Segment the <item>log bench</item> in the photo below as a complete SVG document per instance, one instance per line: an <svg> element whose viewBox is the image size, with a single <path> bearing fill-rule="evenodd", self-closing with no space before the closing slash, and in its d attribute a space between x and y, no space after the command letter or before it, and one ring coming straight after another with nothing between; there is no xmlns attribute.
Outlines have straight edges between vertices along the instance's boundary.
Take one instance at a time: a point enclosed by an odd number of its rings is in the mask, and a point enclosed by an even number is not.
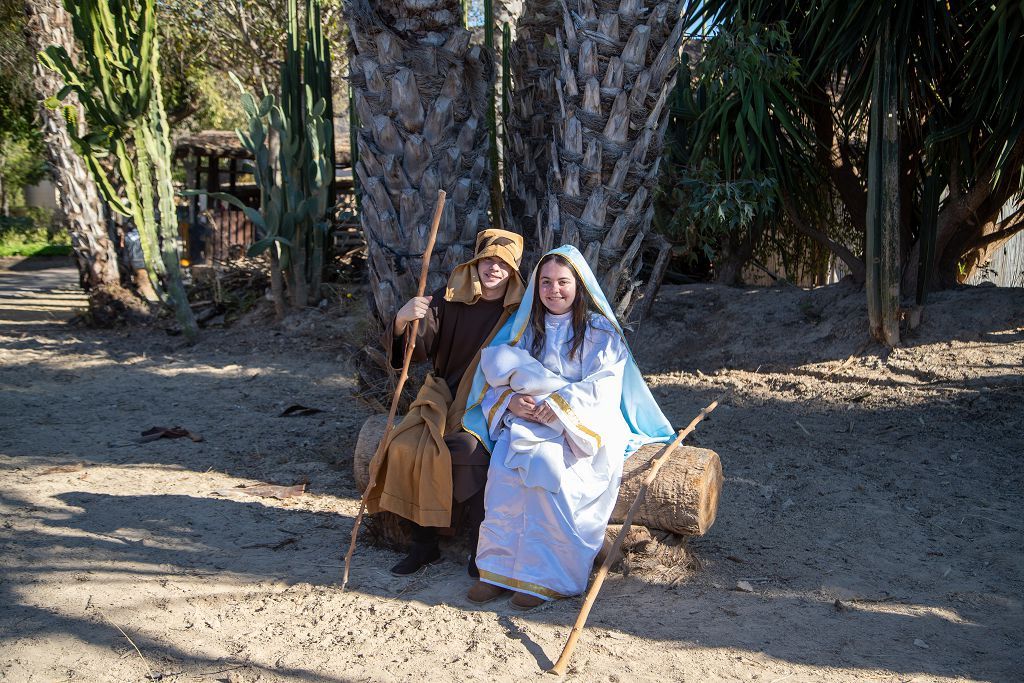
<svg viewBox="0 0 1024 683"><path fill-rule="evenodd" d="M633 524L686 536L702 536L714 524L723 478L721 462L716 452L702 448L681 446L662 468L649 490L645 501L636 514ZM623 521L641 485L648 464L663 448L664 444L652 444L642 448L625 460L622 483L609 524L617 524ZM355 482L360 493L364 492L369 482L369 464L382 438L386 419L386 415L373 415L364 422L357 439L353 460ZM384 541L400 547L408 541L407 532L395 514L383 512L375 515L374 528Z"/></svg>

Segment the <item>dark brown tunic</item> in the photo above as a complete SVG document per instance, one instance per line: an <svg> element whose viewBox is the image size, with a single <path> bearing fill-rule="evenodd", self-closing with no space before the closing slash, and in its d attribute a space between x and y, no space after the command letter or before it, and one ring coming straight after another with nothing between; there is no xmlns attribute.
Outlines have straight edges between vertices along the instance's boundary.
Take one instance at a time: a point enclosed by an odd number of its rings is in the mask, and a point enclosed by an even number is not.
<svg viewBox="0 0 1024 683"><path fill-rule="evenodd" d="M444 379L454 397L467 368L496 325L504 309L502 299L490 301L480 299L477 303L470 305L445 301L443 288L434 293L426 315L420 322L417 341L413 357L414 362L431 361L435 377ZM385 348L390 350L389 360L394 368L401 369L405 341L408 331L397 338L393 333L393 320L385 332Z"/></svg>
<svg viewBox="0 0 1024 683"><path fill-rule="evenodd" d="M426 315L420 322L413 362L431 361L435 376L445 381L454 398L467 368L487 340L504 311L503 298L491 301L481 299L472 305L445 301L443 288L434 293ZM456 503L463 503L482 490L485 484L489 456L486 449L470 434L458 428L445 436L445 442L451 453L453 469L453 496ZM393 319L386 328L383 341L393 367L400 370L403 359L405 339L409 331L398 337L394 336Z"/></svg>

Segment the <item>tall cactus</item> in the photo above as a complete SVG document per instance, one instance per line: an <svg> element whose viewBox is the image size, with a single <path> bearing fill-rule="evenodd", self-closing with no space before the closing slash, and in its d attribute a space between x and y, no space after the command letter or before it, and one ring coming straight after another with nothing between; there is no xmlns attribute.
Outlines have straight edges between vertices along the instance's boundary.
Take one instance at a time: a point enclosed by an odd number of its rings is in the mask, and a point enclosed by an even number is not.
<svg viewBox="0 0 1024 683"><path fill-rule="evenodd" d="M252 209L228 193L212 193L212 197L224 200L243 210L256 227L259 238L248 251L252 256L268 250L271 260L272 288L277 316L282 317L285 311L285 276L290 301L297 309L306 306L319 291L325 256L325 238L329 227L331 190L334 177L333 119L331 103L329 50L322 32L319 0L310 0L307 6L304 40L300 42L297 1L288 0L288 38L281 70L281 95L279 100L267 93L260 102L235 79L242 92L242 103L249 120L246 129L236 131L243 145L253 158L252 169L261 197L260 210ZM280 141L279 168L275 170L270 153L270 137L273 132Z"/></svg>
<svg viewBox="0 0 1024 683"><path fill-rule="evenodd" d="M322 98L313 103L298 122L292 120L287 111L272 94L267 94L258 102L252 94L242 90L242 105L249 119L246 129L236 131L243 146L253 157L252 170L260 195L260 209L253 209L228 193L211 193L212 197L226 201L242 210L256 227L259 238L249 249L250 256L269 251L272 267L272 288L277 316L282 317L286 310L282 269L287 275L287 285L292 303L304 307L308 290L301 264L305 250L297 248L307 235L300 226L311 226L320 230L329 181L328 171L333 172L333 165L327 156L319 153L320 143L331 123L325 119L326 104ZM275 173L270 154L270 139L272 131L281 139L280 174ZM310 155L307 159L298 154L294 132L297 127L304 127Z"/></svg>
<svg viewBox="0 0 1024 683"><path fill-rule="evenodd" d="M318 296L324 262L324 244L329 225L328 207L334 174L333 119L331 101L329 49L322 32L319 0L308 0L304 30L299 29L297 0L288 0L288 36L281 71L281 120L274 125L280 132L282 181L295 195L287 200L296 215L296 222L282 225L287 244L282 254L281 266L287 271L292 305L301 308L309 303L311 293ZM299 202L309 201L308 209L298 210Z"/></svg>
<svg viewBox="0 0 1024 683"><path fill-rule="evenodd" d="M179 262L179 241L171 180L172 154L159 86L159 53L154 0L64 0L64 6L72 20L73 31L81 49L81 66L76 66L63 46L51 45L40 54L40 61L63 78L65 85L49 103L55 108L70 93L76 94L84 110L89 133L78 136L78 109L69 105L63 108L74 148L82 155L106 203L114 211L133 218L140 232L148 271L155 280L163 279L172 306L186 336L192 340L198 331L182 283ZM122 198L100 159L104 154L113 154L125 194Z"/></svg>
<svg viewBox="0 0 1024 683"><path fill-rule="evenodd" d="M866 248L866 284L870 333L878 340L892 347L899 345L900 264L899 141L899 66L889 42L890 26L888 22L875 47L876 55L870 117L867 183L868 195Z"/></svg>
<svg viewBox="0 0 1024 683"><path fill-rule="evenodd" d="M323 119L326 123L316 138L319 154L323 158L326 174L326 185L316 193L318 203L314 212L315 219L323 228L312 230L306 249L310 255L307 266L307 279L314 296L318 297L328 248L326 242L332 208L331 204L336 196L335 179L335 153L333 91L331 72L332 67L330 46L324 34L320 0L309 0L307 4L306 25L306 40L304 48L304 66L305 82L310 88L313 103L323 100L325 107Z"/></svg>

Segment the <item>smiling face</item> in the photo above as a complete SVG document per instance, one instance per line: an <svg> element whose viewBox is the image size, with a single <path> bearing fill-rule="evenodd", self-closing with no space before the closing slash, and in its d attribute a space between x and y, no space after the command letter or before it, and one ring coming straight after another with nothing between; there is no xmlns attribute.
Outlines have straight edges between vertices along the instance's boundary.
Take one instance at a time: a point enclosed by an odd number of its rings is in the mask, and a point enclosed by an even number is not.
<svg viewBox="0 0 1024 683"><path fill-rule="evenodd" d="M504 295L512 269L502 259L494 257L480 259L477 263L477 270L482 288L482 298L489 300L497 299Z"/></svg>
<svg viewBox="0 0 1024 683"><path fill-rule="evenodd" d="M538 284L540 299L542 303L548 311L556 315L568 312L571 308L576 296L577 283L575 274L571 268L554 260L544 263L541 267L538 279Z"/></svg>

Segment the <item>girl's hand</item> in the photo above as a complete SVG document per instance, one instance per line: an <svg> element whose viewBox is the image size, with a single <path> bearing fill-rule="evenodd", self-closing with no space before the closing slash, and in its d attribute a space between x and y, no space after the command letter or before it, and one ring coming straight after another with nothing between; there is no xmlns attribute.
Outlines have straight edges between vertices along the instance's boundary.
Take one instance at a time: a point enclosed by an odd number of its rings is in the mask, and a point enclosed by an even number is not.
<svg viewBox="0 0 1024 683"><path fill-rule="evenodd" d="M543 424L549 424L557 420L557 416L551 407L545 402L537 406L533 413L532 419Z"/></svg>
<svg viewBox="0 0 1024 683"><path fill-rule="evenodd" d="M534 399L532 397L518 394L514 394L511 399L508 405L508 410L518 417L534 420L534 413L536 406Z"/></svg>

